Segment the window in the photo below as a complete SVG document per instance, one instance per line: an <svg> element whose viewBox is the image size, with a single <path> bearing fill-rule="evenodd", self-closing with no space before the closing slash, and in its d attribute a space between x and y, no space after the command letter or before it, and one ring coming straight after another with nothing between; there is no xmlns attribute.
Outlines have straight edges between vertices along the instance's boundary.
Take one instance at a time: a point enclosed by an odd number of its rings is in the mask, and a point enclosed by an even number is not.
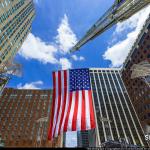
<svg viewBox="0 0 150 150"><path fill-rule="evenodd" d="M16 94L12 94L11 93L10 98L16 98L18 96Z"/></svg>
<svg viewBox="0 0 150 150"><path fill-rule="evenodd" d="M149 55L148 53L147 58L150 58L150 54Z"/></svg>
<svg viewBox="0 0 150 150"><path fill-rule="evenodd" d="M148 40L150 37L148 34L146 38Z"/></svg>
<svg viewBox="0 0 150 150"><path fill-rule="evenodd" d="M149 23L148 29L150 29L150 25Z"/></svg>
<svg viewBox="0 0 150 150"><path fill-rule="evenodd" d="M147 49L150 49L150 45L147 45Z"/></svg>
<svg viewBox="0 0 150 150"><path fill-rule="evenodd" d="M40 96L42 99L47 98L48 95L46 94L41 94Z"/></svg>

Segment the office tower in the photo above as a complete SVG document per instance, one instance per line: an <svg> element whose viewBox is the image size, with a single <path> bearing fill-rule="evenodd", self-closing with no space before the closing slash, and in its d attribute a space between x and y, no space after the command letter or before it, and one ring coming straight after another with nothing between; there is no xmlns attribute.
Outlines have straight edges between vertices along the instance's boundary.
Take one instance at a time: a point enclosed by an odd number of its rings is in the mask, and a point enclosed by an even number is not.
<svg viewBox="0 0 150 150"><path fill-rule="evenodd" d="M129 144L131 145L148 146L146 141L145 140L144 134L136 113L132 104L125 86L122 80L121 73L119 69L96 69L92 68L94 69L90 69L91 82L93 94L93 98L95 109L96 119L98 128L97 129L98 141L98 145L102 145L105 142L110 140L111 141L124 141Z"/></svg>
<svg viewBox="0 0 150 150"><path fill-rule="evenodd" d="M61 147L61 135L52 142L49 142L47 137L49 125L50 115L50 111L52 95L52 91L50 90L24 90L18 89L6 88L3 92L1 97L0 98L0 132L1 136L4 141L5 145L5 147Z"/></svg>
<svg viewBox="0 0 150 150"><path fill-rule="evenodd" d="M146 61L150 63L150 15L149 17L145 23L145 24L132 48L129 53L124 63L122 71L122 77L128 92L130 96L132 102L138 115L142 125L145 132L147 132L147 126L150 126L150 88L143 79L139 77L140 78L131 79L132 72L131 69L134 64L138 64L144 61ZM147 80L148 82L148 78L147 76ZM145 70L141 71L144 72L144 71ZM149 132L150 134L150 129Z"/></svg>
<svg viewBox="0 0 150 150"><path fill-rule="evenodd" d="M18 51L22 45L28 34L31 30L31 26L33 19L35 15L33 0L0 0L0 68L1 70L2 66L7 66L7 64L11 63L12 60L15 55Z"/></svg>
<svg viewBox="0 0 150 150"><path fill-rule="evenodd" d="M78 131L77 134L77 147L86 147L84 148L89 147L96 147L96 134L95 129L91 129L93 130L81 131L82 132Z"/></svg>

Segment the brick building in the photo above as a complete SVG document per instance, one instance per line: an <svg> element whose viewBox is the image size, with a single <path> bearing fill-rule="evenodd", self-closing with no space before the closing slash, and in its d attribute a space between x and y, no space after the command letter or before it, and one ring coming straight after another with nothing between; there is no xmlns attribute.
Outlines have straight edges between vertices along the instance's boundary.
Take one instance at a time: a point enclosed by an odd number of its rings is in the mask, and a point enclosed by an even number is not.
<svg viewBox="0 0 150 150"><path fill-rule="evenodd" d="M62 145L62 140L61 136L56 139L52 142L49 142L47 139L48 128L49 122L50 117L47 117L50 115L50 111L52 92L51 90L22 90L18 89L6 88L3 92L1 97L0 98L0 133L2 138L5 142L5 146L8 147L61 147Z"/></svg>
<svg viewBox="0 0 150 150"><path fill-rule="evenodd" d="M141 62L146 60L146 61L150 62L150 15L146 22L137 39L127 57L124 63L122 71L122 77L123 79L129 94L133 104L139 117L139 118L144 129L146 132L146 126L149 125L150 125L150 89L146 83L142 80L139 78L131 79L131 72L132 74L131 67L135 64L137 64Z"/></svg>

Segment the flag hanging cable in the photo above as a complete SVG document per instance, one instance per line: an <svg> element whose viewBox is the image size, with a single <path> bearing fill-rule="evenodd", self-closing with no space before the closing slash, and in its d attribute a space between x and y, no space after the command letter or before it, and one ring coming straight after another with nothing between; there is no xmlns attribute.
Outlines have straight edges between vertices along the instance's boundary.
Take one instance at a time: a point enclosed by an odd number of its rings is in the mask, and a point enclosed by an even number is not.
<svg viewBox="0 0 150 150"><path fill-rule="evenodd" d="M81 131L88 130L96 128L96 126L94 114L94 110L92 100L92 94L90 82L90 78L89 69L73 69L69 70L65 70L61 71L53 72L53 95L52 102L50 123L48 135L48 139L51 140L59 135L64 132L71 131Z"/></svg>

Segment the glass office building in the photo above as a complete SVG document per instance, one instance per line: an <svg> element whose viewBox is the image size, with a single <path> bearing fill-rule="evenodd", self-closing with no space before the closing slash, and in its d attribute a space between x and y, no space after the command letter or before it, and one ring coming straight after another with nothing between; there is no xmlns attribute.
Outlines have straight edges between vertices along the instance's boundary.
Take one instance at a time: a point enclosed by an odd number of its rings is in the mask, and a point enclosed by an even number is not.
<svg viewBox="0 0 150 150"><path fill-rule="evenodd" d="M93 100L95 109L95 113L97 125L97 129L96 131L98 139L97 146L101 145L105 142L110 140L115 141L124 141L129 144L143 146L147 147L148 146L146 141L145 140L144 133L143 131L137 115L131 102L127 91L122 80L120 70L118 69L90 69L91 83L93 94Z"/></svg>
<svg viewBox="0 0 150 150"><path fill-rule="evenodd" d="M95 129L91 129L93 130L81 131L82 132L78 131L77 134L77 147L96 147L96 134Z"/></svg>
<svg viewBox="0 0 150 150"><path fill-rule="evenodd" d="M35 11L34 7L33 0L0 0L0 67L5 66L9 62L7 61L12 61L13 58L18 51L22 45L28 34L31 30L31 26L33 19L35 15Z"/></svg>

